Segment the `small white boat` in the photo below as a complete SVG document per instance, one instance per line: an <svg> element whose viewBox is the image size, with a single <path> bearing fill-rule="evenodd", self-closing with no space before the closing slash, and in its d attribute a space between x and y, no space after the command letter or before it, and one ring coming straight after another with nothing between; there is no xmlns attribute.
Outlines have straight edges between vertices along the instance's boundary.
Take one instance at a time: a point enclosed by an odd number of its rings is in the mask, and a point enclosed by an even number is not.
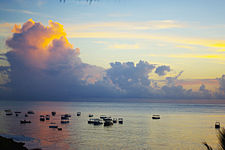
<svg viewBox="0 0 225 150"><path fill-rule="evenodd" d="M113 118L113 123L117 123L117 118Z"/></svg>

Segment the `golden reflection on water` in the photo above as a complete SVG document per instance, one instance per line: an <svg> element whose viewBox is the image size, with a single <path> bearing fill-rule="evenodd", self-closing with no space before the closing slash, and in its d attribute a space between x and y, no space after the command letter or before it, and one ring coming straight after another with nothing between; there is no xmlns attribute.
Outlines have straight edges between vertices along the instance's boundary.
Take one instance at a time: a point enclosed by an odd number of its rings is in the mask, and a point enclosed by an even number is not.
<svg viewBox="0 0 225 150"><path fill-rule="evenodd" d="M151 140L150 144L152 149L169 149L168 147L175 149L205 149L205 148L201 143L206 141L209 144L214 148L216 149L218 146L218 140L217 138L218 130L214 128L214 126L215 122L219 120L222 125L224 125L225 123L224 115L198 115L195 114L191 115L163 115L160 120L149 120L150 132L149 136Z"/></svg>

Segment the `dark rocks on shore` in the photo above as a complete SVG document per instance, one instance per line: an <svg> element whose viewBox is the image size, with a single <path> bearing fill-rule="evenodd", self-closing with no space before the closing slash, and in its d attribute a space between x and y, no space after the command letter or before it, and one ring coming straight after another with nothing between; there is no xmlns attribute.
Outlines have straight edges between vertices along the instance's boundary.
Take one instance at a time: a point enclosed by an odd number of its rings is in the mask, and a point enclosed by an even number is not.
<svg viewBox="0 0 225 150"><path fill-rule="evenodd" d="M24 146L25 143L20 142L16 142L11 139L0 136L0 149L5 150L29 150L25 147Z"/></svg>
<svg viewBox="0 0 225 150"><path fill-rule="evenodd" d="M0 136L0 149L3 150L28 150L25 146L24 148L25 143L21 142L15 142L13 139L7 138ZM34 149L31 150L42 150L38 148Z"/></svg>

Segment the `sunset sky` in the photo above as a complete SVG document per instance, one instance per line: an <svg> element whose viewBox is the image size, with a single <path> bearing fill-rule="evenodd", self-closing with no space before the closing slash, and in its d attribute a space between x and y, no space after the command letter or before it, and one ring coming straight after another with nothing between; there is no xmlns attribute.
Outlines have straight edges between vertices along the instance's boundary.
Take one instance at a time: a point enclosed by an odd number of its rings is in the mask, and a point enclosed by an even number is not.
<svg viewBox="0 0 225 150"><path fill-rule="evenodd" d="M31 44L25 47L31 46L35 46L38 51L29 53L28 51L22 52L18 55L29 64L33 65L32 68L45 69L48 67L49 63L53 64L57 61L65 60L71 55L79 59L80 63L87 64L86 71L84 74L76 76L83 80L93 84L103 78L101 72L111 73L109 77L113 83L116 89L127 92L128 89L123 90L123 85L116 84L112 78L113 73L111 71L115 68L109 63L122 62L120 63L132 62L137 65L140 60L147 62L150 64L147 68L151 70L147 74L147 78L151 79L151 85L158 83L154 86L158 88L167 84L170 88L170 78L176 80L173 86L181 85L185 90L201 91L200 85L203 89L203 94L209 90L212 92L219 91L220 98L224 98L225 84L225 77L222 77L225 72L225 0L219 0L215 1L209 0L193 0L185 1L173 0L169 1L163 0L156 1L146 0L104 0L94 1L90 4L85 1L68 0L64 3L57 0L1 0L0 5L0 51L2 55L0 60L1 66L13 66L11 62L17 56L7 55L6 60L4 54L12 50L25 49L24 45L16 45L16 38L12 38L14 33L20 33L25 40L30 40ZM28 33L20 27L30 20L33 24L40 23L42 27L49 26L53 31L35 32L24 37ZM52 55L41 50L46 48L46 44L52 43L54 39L61 40L59 45L69 51L75 50L75 54L68 54L63 51L56 45L59 50ZM2 74L1 79L2 84L1 87L5 88L4 85L12 75ZM128 78L128 82L133 81L133 76ZM54 45L47 49L50 51ZM92 67L97 67L94 72ZM160 68L156 71L159 66L165 66ZM10 38L9 43L5 42ZM45 36L47 38L42 41ZM63 64L68 63L63 61Z"/></svg>

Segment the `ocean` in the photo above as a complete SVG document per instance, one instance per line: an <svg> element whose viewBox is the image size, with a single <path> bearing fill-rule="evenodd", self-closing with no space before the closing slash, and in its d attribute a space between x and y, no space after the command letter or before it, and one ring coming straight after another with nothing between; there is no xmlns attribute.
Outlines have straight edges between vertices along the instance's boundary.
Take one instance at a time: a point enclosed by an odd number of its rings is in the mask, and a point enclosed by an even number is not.
<svg viewBox="0 0 225 150"><path fill-rule="evenodd" d="M206 142L214 148L218 149L218 138L217 140L218 131L215 127L215 122L218 120L223 128L225 124L225 104L193 104L171 103L158 103L142 102L138 103L132 102L62 102L40 101L31 102L29 101L20 102L8 101L0 101L0 135L13 138L17 141L25 142L28 148L40 148L44 150L117 150L117 149L132 150L207 150L206 149L201 142ZM123 118L123 124L119 124L117 123L106 127L103 125L95 126L92 124L88 124L89 114L93 114L95 119L103 115L111 116L113 118ZM61 120L60 116L66 113L71 114L70 123L66 124L61 124L60 121ZM4 110L9 108L13 111L21 111L22 113L17 117L14 115L10 116L6 116ZM50 119L43 122L40 121L40 115L51 115L51 111L56 111L56 116L51 116ZM49 128L52 122L62 128L62 132L55 129ZM24 117L24 113L30 110L35 111L35 114ZM29 120L33 123L27 124L20 124L20 120L24 119ZM152 114L158 114L161 118L158 120L152 120ZM81 116L76 116L77 112L81 112Z"/></svg>

